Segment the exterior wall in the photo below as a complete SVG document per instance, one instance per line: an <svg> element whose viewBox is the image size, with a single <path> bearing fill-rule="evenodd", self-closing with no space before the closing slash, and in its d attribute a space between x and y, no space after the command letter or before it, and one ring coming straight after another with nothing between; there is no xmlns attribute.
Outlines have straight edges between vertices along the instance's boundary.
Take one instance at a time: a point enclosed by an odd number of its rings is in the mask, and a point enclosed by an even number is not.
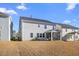
<svg viewBox="0 0 79 59"><path fill-rule="evenodd" d="M68 29L67 27L67 31L66 33L66 28L62 28L62 32L61 30L62 34L61 32L61 37L64 37L66 34L74 31L73 29Z"/></svg>
<svg viewBox="0 0 79 59"><path fill-rule="evenodd" d="M61 37L63 37L67 34L73 32L78 32L79 30L75 29L68 29L67 27L67 31L66 33L66 28L63 28L62 31ZM79 40L79 36L79 34L75 33L75 37L74 36L74 34L70 34L71 36L65 40L70 41ZM77 35L78 37L78 38L75 38Z"/></svg>
<svg viewBox="0 0 79 59"><path fill-rule="evenodd" d="M70 34L71 36L66 40L69 41L75 41L75 37L74 34Z"/></svg>
<svg viewBox="0 0 79 59"><path fill-rule="evenodd" d="M0 17L0 40L10 41L10 35L11 33L10 34L11 28L10 29L11 22L11 17L3 18Z"/></svg>
<svg viewBox="0 0 79 59"><path fill-rule="evenodd" d="M79 32L79 30L70 28L62 28L62 26L57 24L55 25L54 25L50 24L52 25L48 24L48 25L45 23L41 22L41 23L37 21L33 21L32 23L32 21L20 19L20 20L19 24L20 22L19 27L19 31L20 35L19 33L20 38L24 41L25 40L30 40L37 37L37 33L43 33L54 28L55 29L57 29L61 31L60 34L60 39L61 41L63 37L69 33L74 32ZM73 36L72 34L72 37L67 38L66 36L67 39L65 40L70 41L74 41L74 34ZM31 33L33 33L33 37L31 39L30 34ZM47 25L47 29L44 28L45 25ZM78 37L79 38L79 34L76 34ZM40 26L41 27L38 27L38 23ZM79 40L77 39L75 39L75 40ZM53 26L54 26L54 27L53 28ZM67 30L67 31L66 32L66 30Z"/></svg>
<svg viewBox="0 0 79 59"><path fill-rule="evenodd" d="M30 23L26 23L22 22L22 40L30 40L36 37L37 37L37 33L44 33L45 31L53 29L53 26L49 25L47 25L47 29L44 28L45 25L44 24L40 24L40 27L38 27L38 24ZM33 38L30 37L30 33L33 33Z"/></svg>
<svg viewBox="0 0 79 59"><path fill-rule="evenodd" d="M69 41L75 41L79 40L79 34L75 33L76 34L70 34L73 36L71 36L66 40Z"/></svg>
<svg viewBox="0 0 79 59"><path fill-rule="evenodd" d="M75 39L73 40L79 40L79 34L77 33L75 33ZM73 35L73 37L74 37L74 36Z"/></svg>

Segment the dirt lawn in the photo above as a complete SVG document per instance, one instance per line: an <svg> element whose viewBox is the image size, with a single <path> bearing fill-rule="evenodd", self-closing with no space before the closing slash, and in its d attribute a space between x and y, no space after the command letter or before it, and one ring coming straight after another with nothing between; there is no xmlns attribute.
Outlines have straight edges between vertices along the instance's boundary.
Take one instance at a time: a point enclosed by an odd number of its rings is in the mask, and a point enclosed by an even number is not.
<svg viewBox="0 0 79 59"><path fill-rule="evenodd" d="M13 42L8 42L0 41L0 56L79 56L79 41L70 42L58 41L23 41L17 42L19 41Z"/></svg>

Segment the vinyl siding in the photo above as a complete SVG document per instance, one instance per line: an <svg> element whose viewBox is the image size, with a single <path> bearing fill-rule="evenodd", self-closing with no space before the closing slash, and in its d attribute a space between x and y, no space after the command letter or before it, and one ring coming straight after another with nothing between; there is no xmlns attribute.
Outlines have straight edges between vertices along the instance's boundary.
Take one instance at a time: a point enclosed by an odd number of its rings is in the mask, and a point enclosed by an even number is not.
<svg viewBox="0 0 79 59"><path fill-rule="evenodd" d="M22 40L30 40L36 37L37 37L37 33L43 33L48 30L50 30L54 27L50 25L47 25L47 29L46 30L44 26L46 25L42 24L40 24L39 23L40 27L38 27L38 24L37 24L31 23L23 23L22 21ZM33 38L30 37L30 33L33 33Z"/></svg>
<svg viewBox="0 0 79 59"><path fill-rule="evenodd" d="M0 16L0 30L1 34L0 32L1 37L0 35L0 40L10 41L10 31L11 27L10 29L11 22L11 18L9 17L5 18L1 18Z"/></svg>

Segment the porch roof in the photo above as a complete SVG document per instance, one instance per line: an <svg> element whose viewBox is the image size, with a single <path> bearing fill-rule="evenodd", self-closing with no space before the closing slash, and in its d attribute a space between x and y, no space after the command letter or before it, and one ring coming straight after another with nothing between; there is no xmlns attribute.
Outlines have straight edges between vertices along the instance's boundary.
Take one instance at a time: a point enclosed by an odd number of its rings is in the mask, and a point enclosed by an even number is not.
<svg viewBox="0 0 79 59"><path fill-rule="evenodd" d="M48 30L44 33L53 32L59 32L59 30L55 30L51 29L52 30Z"/></svg>
<svg viewBox="0 0 79 59"><path fill-rule="evenodd" d="M79 32L71 32L67 34L75 34L75 33L79 34Z"/></svg>

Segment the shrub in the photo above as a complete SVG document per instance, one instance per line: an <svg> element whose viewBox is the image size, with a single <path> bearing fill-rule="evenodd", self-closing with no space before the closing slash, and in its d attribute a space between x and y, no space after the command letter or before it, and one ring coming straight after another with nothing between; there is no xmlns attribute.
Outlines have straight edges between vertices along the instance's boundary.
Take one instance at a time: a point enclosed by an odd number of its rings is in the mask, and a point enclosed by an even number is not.
<svg viewBox="0 0 79 59"><path fill-rule="evenodd" d="M14 36L13 38L12 36L11 41L22 41L21 38L18 37L17 40Z"/></svg>
<svg viewBox="0 0 79 59"><path fill-rule="evenodd" d="M13 37L12 36L11 41L16 41L15 37Z"/></svg>

